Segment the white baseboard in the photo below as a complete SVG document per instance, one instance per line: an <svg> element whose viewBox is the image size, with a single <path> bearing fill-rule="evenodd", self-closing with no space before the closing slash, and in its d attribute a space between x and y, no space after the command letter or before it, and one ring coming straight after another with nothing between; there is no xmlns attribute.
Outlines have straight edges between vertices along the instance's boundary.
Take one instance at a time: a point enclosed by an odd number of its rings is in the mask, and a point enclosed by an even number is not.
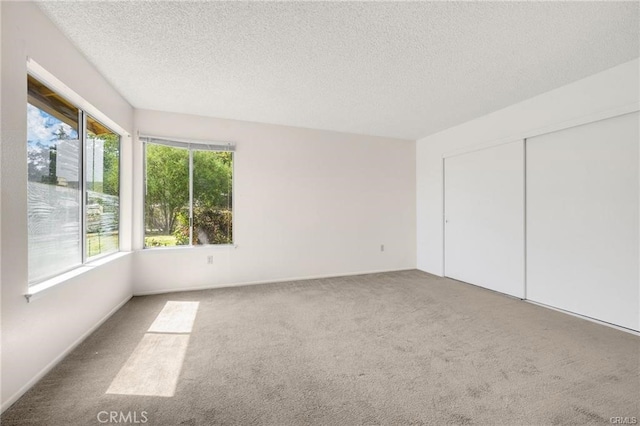
<svg viewBox="0 0 640 426"><path fill-rule="evenodd" d="M321 275L298 277L290 277L268 280L263 280L211 285L182 288L168 288L157 290L136 292L135 290L133 296L141 296L161 294L179 292L205 290L221 288L225 288L264 284L284 282L299 281L329 278L335 278L348 276L365 275L380 273L395 272L415 270L415 268L404 268L400 269L381 270L367 271Z"/></svg>
<svg viewBox="0 0 640 426"><path fill-rule="evenodd" d="M114 314L131 299L132 295L129 295L82 335L77 339L66 349L56 357L32 378L13 395L1 404L0 413L2 413L12 405L33 386L48 373L73 350L103 324L108 319Z"/></svg>
<svg viewBox="0 0 640 426"><path fill-rule="evenodd" d="M426 268L420 267L415 268L419 271L424 272L437 277L445 278L445 276L443 272L442 271L438 271L430 270Z"/></svg>
<svg viewBox="0 0 640 426"><path fill-rule="evenodd" d="M475 284L458 280L448 277L443 277L466 285L470 285L478 288L487 291L528 303L565 314L612 328L638 336L640 336L640 332L633 329L624 327L580 314L531 300L510 295Z"/></svg>
<svg viewBox="0 0 640 426"><path fill-rule="evenodd" d="M630 328L623 327L612 323L610 323L590 317L555 307L541 303L526 299L523 299L523 301L528 303L552 310L569 315L585 320L592 322L615 329L621 331L626 332L640 337L640 331L635 330Z"/></svg>

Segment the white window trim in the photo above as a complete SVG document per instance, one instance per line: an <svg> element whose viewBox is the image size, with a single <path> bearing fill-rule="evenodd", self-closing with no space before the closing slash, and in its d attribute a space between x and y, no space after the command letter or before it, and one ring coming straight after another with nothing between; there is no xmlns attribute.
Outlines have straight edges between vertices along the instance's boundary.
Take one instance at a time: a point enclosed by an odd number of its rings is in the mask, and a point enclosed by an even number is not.
<svg viewBox="0 0 640 426"><path fill-rule="evenodd" d="M83 156L84 157L85 126L84 122L87 115L98 121L112 131L118 134L121 140L119 166L121 178L122 174L122 141L126 138L130 139L132 135L104 114L31 58L27 56L27 74L32 76L71 103L82 112L83 122L78 132L81 140ZM84 239L86 238L85 219L82 218L82 250L81 263L43 279L32 282L27 281L27 291L24 295L28 303L36 295L40 294L51 288L68 281L91 270L95 267L105 264L128 254L120 249L122 242L122 231L120 234L118 251L101 254L91 257L87 256ZM83 172L82 198L84 203L85 192L84 187L86 178ZM120 212L120 232L122 227L122 202ZM122 188L122 181L119 186ZM84 216L84 206L82 210ZM83 164L83 168L87 166Z"/></svg>
<svg viewBox="0 0 640 426"><path fill-rule="evenodd" d="M32 59L27 57L27 72L34 77L43 83L80 109L84 111L93 118L113 131L117 133L122 137L132 138L129 132L120 126L79 95Z"/></svg>
<svg viewBox="0 0 640 426"><path fill-rule="evenodd" d="M138 140L142 143L143 169L143 189L142 206L143 210L142 221L142 251L169 250L182 250L207 248L237 249L235 208L236 198L235 170L236 160L236 146L235 142L225 141L209 141L188 139L174 138L154 136L146 134L138 134ZM192 150L228 151L233 153L232 172L232 189L231 193L232 201L231 207L232 211L232 226L234 230L232 234L232 243L228 244L214 244L192 245L193 238L191 234L194 226L190 225L189 245L162 247L148 247L145 245L146 231L146 225L144 209L146 204L146 146L149 143L187 149L189 152L189 169L190 181L189 190L190 194L189 198L190 208L192 208L193 201L192 196Z"/></svg>
<svg viewBox="0 0 640 426"><path fill-rule="evenodd" d="M101 266L133 253L131 252L119 251L117 252L113 252L90 261L65 272L59 274L53 277L29 286L28 291L24 295L28 303L30 303L52 288L57 287L66 283L77 277L85 274L93 270L93 268Z"/></svg>

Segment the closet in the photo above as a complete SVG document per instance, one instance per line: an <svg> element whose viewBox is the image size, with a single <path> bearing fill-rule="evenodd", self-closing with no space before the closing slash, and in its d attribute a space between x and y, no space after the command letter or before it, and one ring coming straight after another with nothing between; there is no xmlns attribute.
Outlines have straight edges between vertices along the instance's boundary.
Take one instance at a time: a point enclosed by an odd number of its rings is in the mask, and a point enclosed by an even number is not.
<svg viewBox="0 0 640 426"><path fill-rule="evenodd" d="M640 330L639 222L640 190L639 163L640 113L634 112L547 133L540 134L521 140L444 157L444 268L446 276L507 294L635 330Z"/></svg>

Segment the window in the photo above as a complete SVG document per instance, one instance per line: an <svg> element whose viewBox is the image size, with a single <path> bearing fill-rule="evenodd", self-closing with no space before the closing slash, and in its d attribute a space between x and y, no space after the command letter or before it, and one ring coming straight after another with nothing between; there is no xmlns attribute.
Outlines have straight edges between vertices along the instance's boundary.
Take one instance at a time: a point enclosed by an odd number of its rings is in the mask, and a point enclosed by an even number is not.
<svg viewBox="0 0 640 426"><path fill-rule="evenodd" d="M85 212L86 230L86 248L88 257L96 256L117 251L119 247L119 185L120 171L119 167L120 149L120 136L107 128L87 114L86 121L86 142L85 146L86 182L86 208Z"/></svg>
<svg viewBox="0 0 640 426"><path fill-rule="evenodd" d="M28 76L27 132L28 194L27 200L28 216L28 249L29 283L33 284L79 266L89 259L119 250L119 176L120 136L72 104L32 76Z"/></svg>
<svg viewBox="0 0 640 426"><path fill-rule="evenodd" d="M233 244L232 229L233 146L229 144L205 144L189 143L146 137L142 139L145 145L145 247L179 246L217 244Z"/></svg>

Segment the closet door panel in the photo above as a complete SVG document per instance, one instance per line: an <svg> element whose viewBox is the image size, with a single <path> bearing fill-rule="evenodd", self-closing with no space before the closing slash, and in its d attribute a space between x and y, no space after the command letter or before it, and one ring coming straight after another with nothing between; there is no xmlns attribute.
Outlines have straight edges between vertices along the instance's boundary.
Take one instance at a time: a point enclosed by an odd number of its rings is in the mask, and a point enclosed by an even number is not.
<svg viewBox="0 0 640 426"><path fill-rule="evenodd" d="M524 141L518 141L446 158L445 163L445 276L518 297L524 299Z"/></svg>
<svg viewBox="0 0 640 426"><path fill-rule="evenodd" d="M637 112L532 138L526 140L527 162L527 299L632 329L639 330L639 194L640 190L638 169L639 157L639 115Z"/></svg>

